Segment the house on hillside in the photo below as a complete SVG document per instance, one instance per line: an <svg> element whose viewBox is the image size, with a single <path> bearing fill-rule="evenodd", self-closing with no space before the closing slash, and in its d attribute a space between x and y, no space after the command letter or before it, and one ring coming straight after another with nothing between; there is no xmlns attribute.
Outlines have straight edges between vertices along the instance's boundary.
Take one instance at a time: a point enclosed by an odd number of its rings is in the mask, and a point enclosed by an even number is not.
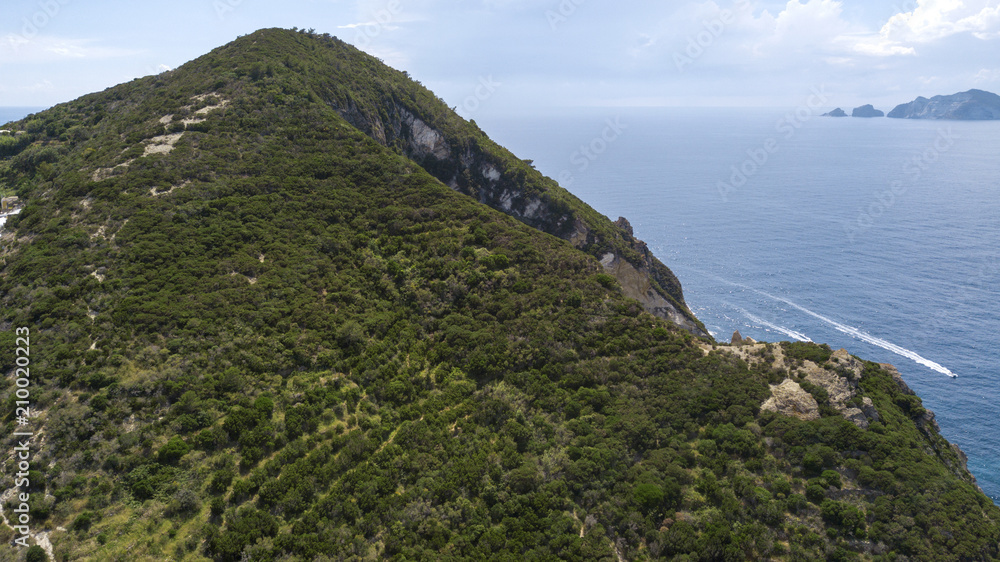
<svg viewBox="0 0 1000 562"><path fill-rule="evenodd" d="M0 212L8 212L15 209L19 208L21 205L17 196L13 196L0 199Z"/></svg>

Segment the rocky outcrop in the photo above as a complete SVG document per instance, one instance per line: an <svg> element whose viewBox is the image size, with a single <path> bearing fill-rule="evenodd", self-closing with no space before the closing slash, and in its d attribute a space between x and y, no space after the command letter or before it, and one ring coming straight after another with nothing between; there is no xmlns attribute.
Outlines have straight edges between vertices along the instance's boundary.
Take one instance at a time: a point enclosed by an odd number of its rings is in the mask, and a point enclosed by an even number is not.
<svg viewBox="0 0 1000 562"><path fill-rule="evenodd" d="M635 238L631 225L623 217L605 226L594 224L579 216L580 212L565 200L573 197L567 193L557 196L545 188L542 176L527 165L512 164L493 156L481 147L477 139L458 133L449 133L425 116L421 117L416 107L396 101L375 115L367 113L351 102L345 103L327 100L343 118L381 144L397 148L446 185L537 229L564 239L598 259L605 270L619 281L626 295L639 301L648 312L672 322L698 336L710 336L685 304L680 284L675 275L651 253L645 243Z"/></svg>
<svg viewBox="0 0 1000 562"><path fill-rule="evenodd" d="M403 123L409 130L409 135L402 135L409 140L409 152L417 159L422 159L431 156L439 160L447 159L451 153L451 148L443 135L438 131L428 125L403 108L399 108Z"/></svg>
<svg viewBox="0 0 1000 562"><path fill-rule="evenodd" d="M915 395L914 391L909 387L903 379L897 368L890 364L884 363L878 365L888 373L889 373L892 378L899 388L902 393L906 395Z"/></svg>
<svg viewBox="0 0 1000 562"><path fill-rule="evenodd" d="M874 118L883 117L886 115L883 111L875 109L872 105L868 104L853 109L852 113L852 117L867 118Z"/></svg>
<svg viewBox="0 0 1000 562"><path fill-rule="evenodd" d="M659 289L654 284L654 278L649 271L643 271L614 253L606 253L599 261L606 271L617 279L622 287L624 294L641 302L646 310L655 315L669 320L674 323L695 334L702 334L701 328L685 315L675 302L671 300Z"/></svg>
<svg viewBox="0 0 1000 562"><path fill-rule="evenodd" d="M837 108L830 112L822 114L823 117L848 117L847 113L841 108Z"/></svg>
<svg viewBox="0 0 1000 562"><path fill-rule="evenodd" d="M888 114L889 118L923 119L978 120L995 120L1000 119L1000 96L989 92L974 89L968 91L946 96L936 96L929 99L920 97L909 103L899 105Z"/></svg>
<svg viewBox="0 0 1000 562"><path fill-rule="evenodd" d="M864 365L861 361L854 357L845 349L841 348L831 354L829 362L839 369L845 369L849 372L848 377L856 380L860 378L864 369Z"/></svg>
<svg viewBox="0 0 1000 562"><path fill-rule="evenodd" d="M878 421L880 417L871 399L863 396L860 400L855 399L859 391L858 383L860 382L864 367L862 363L853 357L844 348L833 353L825 366L821 366L809 361L804 361L801 370L808 382L824 389L828 393L830 406L837 410L844 417L862 429L867 429L872 421Z"/></svg>
<svg viewBox="0 0 1000 562"><path fill-rule="evenodd" d="M781 384L770 386L772 396L763 403L760 409L779 413L800 419L805 421L819 419L819 407L814 397L803 389L798 383L790 379L785 379Z"/></svg>
<svg viewBox="0 0 1000 562"><path fill-rule="evenodd" d="M744 340L742 336L737 329L732 336L731 341L731 345L739 346L744 344Z"/></svg>
<svg viewBox="0 0 1000 562"><path fill-rule="evenodd" d="M774 346L774 369L790 369L789 374L823 390L827 394L829 406L838 411L842 416L862 429L867 429L871 423L880 420L880 415L870 397L860 395L859 383L864 372L864 364L842 349L833 353L828 361L822 366L807 360L803 361L796 367L789 365L784 359L779 346ZM801 413L811 411L803 405L809 403L797 392L800 390L808 394L814 403L816 399L791 378L787 378L778 386L771 385L772 397L765 401L761 408L804 419ZM743 349L752 344L750 338L743 338Z"/></svg>

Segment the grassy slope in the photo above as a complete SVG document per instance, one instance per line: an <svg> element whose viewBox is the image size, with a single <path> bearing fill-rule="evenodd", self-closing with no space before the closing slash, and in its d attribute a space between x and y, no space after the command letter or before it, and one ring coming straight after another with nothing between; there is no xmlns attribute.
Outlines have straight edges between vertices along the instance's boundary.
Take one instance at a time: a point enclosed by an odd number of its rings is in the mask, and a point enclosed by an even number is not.
<svg viewBox="0 0 1000 562"><path fill-rule="evenodd" d="M30 146L0 146L0 179L30 203L8 226L0 285L3 327L31 327L33 394L45 442L33 462L45 480L32 496L36 527L66 527L50 536L59 557L100 560L237 560L245 550L256 560L397 557L409 559L588 559L694 557L703 559L863 557L995 558L1000 511L945 463L956 463L933 430L918 430L919 399L902 394L886 372L871 364L862 385L885 422L863 432L834 413L810 423L758 411L770 384L786 376L761 360L747 364L721 349L707 354L692 337L641 311L590 256L446 188L412 162L351 127L321 99L306 78L326 70L280 48L270 68L250 36L168 75L143 79L54 108L17 124L29 133ZM187 129L170 154L141 157L145 141L175 129L201 106L229 102ZM330 41L301 34L269 32L268 37L322 53ZM7 330L0 337L4 373L12 369L14 336ZM848 494L838 492L828 471L835 470ZM9 402L14 392L10 376L0 391ZM3 416L5 436L15 427L9 413Z"/></svg>

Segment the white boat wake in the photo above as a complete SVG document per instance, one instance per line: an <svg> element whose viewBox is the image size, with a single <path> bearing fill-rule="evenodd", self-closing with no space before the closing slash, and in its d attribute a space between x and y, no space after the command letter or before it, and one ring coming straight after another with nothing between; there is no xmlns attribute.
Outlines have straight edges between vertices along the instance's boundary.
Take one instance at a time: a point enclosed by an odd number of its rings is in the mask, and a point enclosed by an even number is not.
<svg viewBox="0 0 1000 562"><path fill-rule="evenodd" d="M884 349L911 360L936 372L955 378L959 377L954 372L936 362L927 359L915 352L878 337L869 334L857 328L846 325L819 314L791 301L745 285L729 281L709 273L697 271L703 275L713 278L723 283L759 294L775 301L784 303L800 311L832 326L839 331L860 340ZM751 320L766 325L766 323L747 314ZM782 332L788 334L778 327L772 326ZM802 341L812 341L807 338Z"/></svg>
<svg viewBox="0 0 1000 562"><path fill-rule="evenodd" d="M958 377L954 372L939 364L925 358L913 351L902 347L880 338L873 336L853 327L842 324L812 311L784 298L774 296L762 291L754 291L773 299L785 303L802 312L829 324L841 332L909 359L930 369L953 378Z"/></svg>
<svg viewBox="0 0 1000 562"><path fill-rule="evenodd" d="M774 324L758 317L741 308L724 301L723 302L739 312L752 322L758 324L794 339L798 341L809 342L813 342L810 338L803 334L782 326Z"/></svg>

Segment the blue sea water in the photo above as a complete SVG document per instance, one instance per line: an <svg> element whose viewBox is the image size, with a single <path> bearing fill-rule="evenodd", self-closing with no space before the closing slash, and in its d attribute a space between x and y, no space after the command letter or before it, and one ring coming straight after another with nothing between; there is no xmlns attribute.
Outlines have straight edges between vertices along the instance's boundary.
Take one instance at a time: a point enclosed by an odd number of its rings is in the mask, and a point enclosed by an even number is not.
<svg viewBox="0 0 1000 562"><path fill-rule="evenodd" d="M24 118L28 115L42 110L44 108L36 107L0 107L0 128L7 123Z"/></svg>
<svg viewBox="0 0 1000 562"><path fill-rule="evenodd" d="M970 469L985 492L1000 504L1000 364L995 356L1000 333L1000 122L923 121L818 117L819 110L800 110L579 109L536 115L479 117L479 125L494 138L610 218L628 217L636 233L680 278L689 305L718 339L727 341L734 330L761 341L810 340L845 348L862 358L895 364L907 382L936 414L943 435L968 453Z"/></svg>

